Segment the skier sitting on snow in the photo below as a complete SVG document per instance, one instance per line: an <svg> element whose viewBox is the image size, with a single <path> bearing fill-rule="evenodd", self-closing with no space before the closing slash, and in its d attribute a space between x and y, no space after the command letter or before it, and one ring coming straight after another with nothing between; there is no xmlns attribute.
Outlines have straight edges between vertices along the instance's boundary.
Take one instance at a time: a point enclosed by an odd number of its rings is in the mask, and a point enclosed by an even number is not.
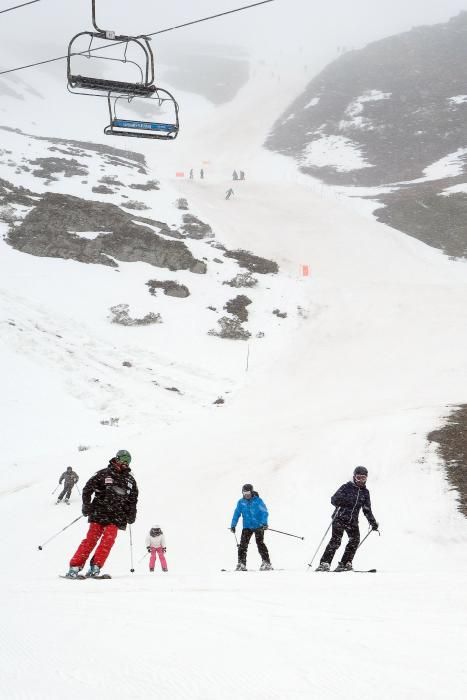
<svg viewBox="0 0 467 700"><path fill-rule="evenodd" d="M88 516L89 529L87 534L70 561L70 568L66 576L70 578L76 578L99 540L98 545L91 559L87 577L98 577L115 541L119 529L125 530L127 525L134 523L136 516L136 509L138 497L138 490L136 482L130 471L131 454L125 450L119 450L106 468L99 471L89 479L82 491L82 512L84 516Z"/></svg>
<svg viewBox="0 0 467 700"><path fill-rule="evenodd" d="M333 557L340 545L344 532L348 535L349 539L341 560L335 570L337 572L352 571L352 561L360 542L360 534L358 522L360 508L362 510L373 530L378 530L378 524L372 512L370 494L366 486L368 471L364 466L357 466L354 471L353 480L343 484L331 498L331 504L337 507L333 516L332 529L332 536L321 558L320 563L316 571L329 571Z"/></svg>
<svg viewBox="0 0 467 700"><path fill-rule="evenodd" d="M147 549L150 554L149 567L149 572L154 572L154 569L157 555L159 555L162 571L166 572L168 570L165 557L166 547L165 538L163 532L160 527L154 527L150 529L149 534L146 539L146 543Z"/></svg>
<svg viewBox="0 0 467 700"><path fill-rule="evenodd" d="M65 503L68 504L72 489L79 479L78 475L73 471L71 466L68 466L65 472L64 471L59 480L59 484L64 483L64 487L57 499L57 504L61 502L65 495Z"/></svg>
<svg viewBox="0 0 467 700"><path fill-rule="evenodd" d="M251 536L254 532L258 550L262 559L261 570L268 570L272 569L268 550L264 542L264 532L268 527L268 511L265 504L251 484L245 484L242 488L242 497L238 502L233 515L230 529L234 534L240 515L243 519L243 526L240 543L238 550L238 564L236 568L237 571L246 571L247 550Z"/></svg>

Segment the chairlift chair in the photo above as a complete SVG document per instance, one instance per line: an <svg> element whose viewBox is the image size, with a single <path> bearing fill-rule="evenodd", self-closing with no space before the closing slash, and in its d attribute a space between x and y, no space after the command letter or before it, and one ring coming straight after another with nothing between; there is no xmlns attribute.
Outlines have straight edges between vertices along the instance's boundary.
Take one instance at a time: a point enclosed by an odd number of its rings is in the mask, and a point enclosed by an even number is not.
<svg viewBox="0 0 467 700"><path fill-rule="evenodd" d="M179 129L178 105L172 94L161 88L155 88L154 94L149 96L137 95L118 95L108 94L108 101L110 120L110 124L104 128L105 135L135 137L152 139L173 140L177 137ZM136 99L138 105L140 97L143 101L144 107L164 108L169 114L164 114L164 120L152 120L128 118L123 118L121 112L122 100L131 103Z"/></svg>
<svg viewBox="0 0 467 700"><path fill-rule="evenodd" d="M95 7L96 0L92 0L92 20L95 31L84 31L77 34L69 41L67 59L67 73L68 89L75 94L107 96L109 92L117 92L123 95L151 96L156 90L154 83L154 58L150 43L150 38L144 35L134 37L125 35L118 35L112 31L103 30L97 25ZM133 65L137 68L139 80L129 81L109 79L88 75L77 74L73 69L75 62L71 60L77 56L85 56L95 66L95 60L116 61ZM122 59L91 53L91 47L94 39L101 39L109 42L108 46L123 44L124 48ZM89 37L88 49L84 51L78 51L74 50L81 37ZM130 47L135 48L137 60L128 60L127 54ZM105 44L95 48L104 48Z"/></svg>

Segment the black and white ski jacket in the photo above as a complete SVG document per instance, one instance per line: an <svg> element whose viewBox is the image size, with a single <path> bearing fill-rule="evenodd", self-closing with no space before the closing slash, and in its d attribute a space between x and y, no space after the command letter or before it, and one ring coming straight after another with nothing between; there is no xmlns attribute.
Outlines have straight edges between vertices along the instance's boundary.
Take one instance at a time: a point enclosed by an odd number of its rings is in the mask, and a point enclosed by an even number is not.
<svg viewBox="0 0 467 700"><path fill-rule="evenodd" d="M114 524L120 529L125 529L127 525L135 522L138 496L138 488L130 469L118 470L111 459L108 467L97 472L86 484L82 491L83 515L89 516L88 521L98 523L103 525Z"/></svg>

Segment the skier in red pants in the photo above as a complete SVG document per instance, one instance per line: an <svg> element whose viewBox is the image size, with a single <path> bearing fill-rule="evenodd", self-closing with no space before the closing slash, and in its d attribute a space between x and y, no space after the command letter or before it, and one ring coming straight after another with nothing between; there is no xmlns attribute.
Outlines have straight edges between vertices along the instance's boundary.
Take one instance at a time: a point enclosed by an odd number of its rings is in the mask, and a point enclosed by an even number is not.
<svg viewBox="0 0 467 700"><path fill-rule="evenodd" d="M91 559L87 577L98 577L114 543L119 529L125 530L127 525L135 522L138 496L138 488L130 469L131 455L125 450L120 450L105 469L98 471L86 484L82 492L83 505L82 510L83 515L88 516L89 529L87 534L70 561L70 568L65 577L70 578L77 578L92 551L97 546Z"/></svg>

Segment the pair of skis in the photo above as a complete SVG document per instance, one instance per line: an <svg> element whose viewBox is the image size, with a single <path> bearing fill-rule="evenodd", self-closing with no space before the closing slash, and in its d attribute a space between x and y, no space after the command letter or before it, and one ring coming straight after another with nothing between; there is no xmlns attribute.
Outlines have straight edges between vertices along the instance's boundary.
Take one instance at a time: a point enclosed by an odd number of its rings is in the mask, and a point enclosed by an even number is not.
<svg viewBox="0 0 467 700"><path fill-rule="evenodd" d="M95 579L93 580L100 579L111 579L112 577L108 574L104 574L97 576L91 576L87 577L84 575L79 574L75 577L70 577L65 575L61 575L58 577L70 580L82 580Z"/></svg>
<svg viewBox="0 0 467 700"><path fill-rule="evenodd" d="M319 572L322 573L347 573L351 572L358 573L376 573L378 569L358 570L353 569L348 572L338 572L334 571L324 572ZM221 569L221 572L237 572L237 570L235 569ZM252 572L259 571L261 570L252 569L248 569L250 570L244 570L244 571L248 572ZM283 571L286 569L279 569L275 568L274 571ZM240 571L237 573L241 573Z"/></svg>

